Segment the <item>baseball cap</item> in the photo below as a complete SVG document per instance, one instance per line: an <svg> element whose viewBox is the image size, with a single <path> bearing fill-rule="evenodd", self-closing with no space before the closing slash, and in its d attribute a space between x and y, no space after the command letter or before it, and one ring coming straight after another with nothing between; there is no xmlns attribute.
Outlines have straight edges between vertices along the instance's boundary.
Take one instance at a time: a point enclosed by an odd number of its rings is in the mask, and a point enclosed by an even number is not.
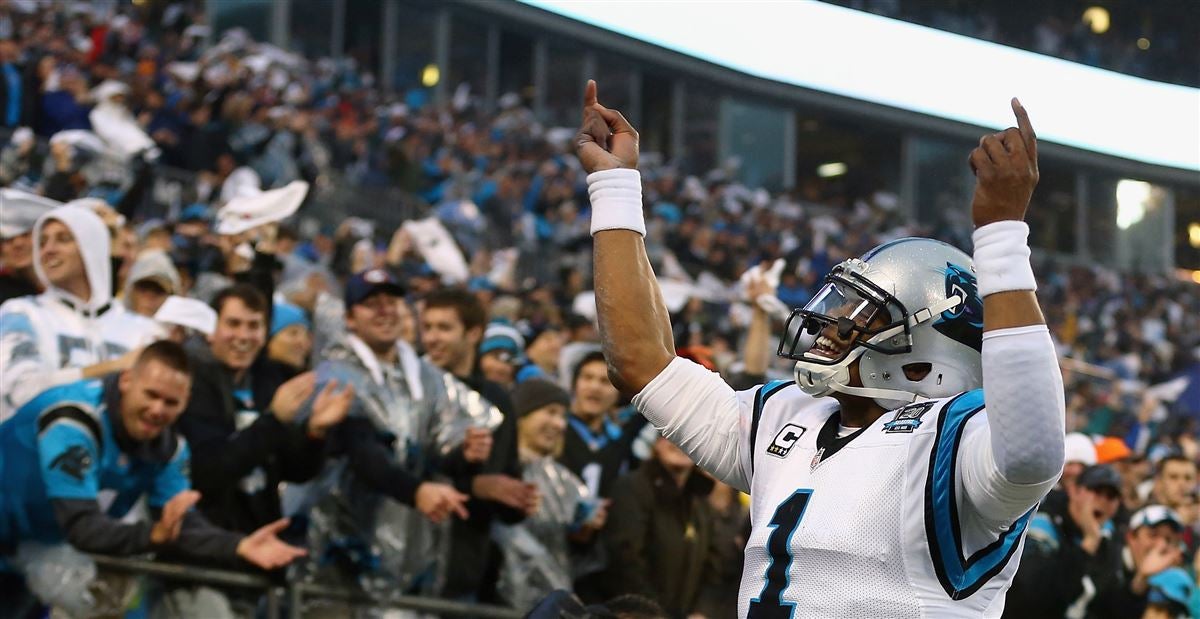
<svg viewBox="0 0 1200 619"><path fill-rule="evenodd" d="M1106 464L1124 459L1132 455L1132 451L1120 438L1114 437L1105 437L1096 443L1096 460L1098 464Z"/></svg>
<svg viewBox="0 0 1200 619"><path fill-rule="evenodd" d="M1089 467L1081 473L1076 482L1080 486L1093 490L1103 488L1111 488L1119 492L1122 485L1122 481L1120 475L1112 467L1104 465L1097 465Z"/></svg>
<svg viewBox="0 0 1200 619"><path fill-rule="evenodd" d="M1079 462L1087 466L1091 466L1097 464L1097 457L1095 445L1091 438L1084 434L1077 432L1066 434L1065 441L1065 462Z"/></svg>
<svg viewBox="0 0 1200 619"><path fill-rule="evenodd" d="M361 302L370 296L378 292L387 292L397 296L402 296L406 295L406 290L390 272L384 269L372 269L354 275L347 282L345 286L344 302L347 309Z"/></svg>
<svg viewBox="0 0 1200 619"><path fill-rule="evenodd" d="M1130 519L1129 528L1131 531L1146 526L1153 527L1164 523L1172 525L1177 530L1182 530L1183 526L1180 518L1174 511L1167 507L1162 505L1149 505L1134 513Z"/></svg>
<svg viewBox="0 0 1200 619"><path fill-rule="evenodd" d="M1180 612L1186 612L1193 594L1194 588L1193 580L1183 568L1173 567L1164 570L1148 578L1149 591L1148 602L1172 607Z"/></svg>

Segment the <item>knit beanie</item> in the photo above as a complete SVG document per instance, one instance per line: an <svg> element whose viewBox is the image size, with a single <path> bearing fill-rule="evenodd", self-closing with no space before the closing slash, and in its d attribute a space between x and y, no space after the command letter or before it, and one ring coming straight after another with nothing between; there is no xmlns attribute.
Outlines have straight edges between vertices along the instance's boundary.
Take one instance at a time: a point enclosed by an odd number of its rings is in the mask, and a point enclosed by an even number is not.
<svg viewBox="0 0 1200 619"><path fill-rule="evenodd" d="M520 383L515 387L512 396L515 409L519 417L523 417L539 409L552 404L561 404L566 407L570 404L569 394L559 386L550 381L538 378L533 378Z"/></svg>

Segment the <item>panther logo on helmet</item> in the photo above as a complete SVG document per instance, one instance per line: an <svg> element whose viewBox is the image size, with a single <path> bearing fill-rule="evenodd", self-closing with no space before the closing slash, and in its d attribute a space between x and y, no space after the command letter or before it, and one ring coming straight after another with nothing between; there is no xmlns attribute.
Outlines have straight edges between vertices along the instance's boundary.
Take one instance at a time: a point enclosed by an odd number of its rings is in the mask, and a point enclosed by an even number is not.
<svg viewBox="0 0 1200 619"><path fill-rule="evenodd" d="M980 352L982 347L983 305L977 291L976 276L959 265L947 262L945 273L945 290L947 299L957 294L964 302L942 312L939 319L932 324L933 329Z"/></svg>

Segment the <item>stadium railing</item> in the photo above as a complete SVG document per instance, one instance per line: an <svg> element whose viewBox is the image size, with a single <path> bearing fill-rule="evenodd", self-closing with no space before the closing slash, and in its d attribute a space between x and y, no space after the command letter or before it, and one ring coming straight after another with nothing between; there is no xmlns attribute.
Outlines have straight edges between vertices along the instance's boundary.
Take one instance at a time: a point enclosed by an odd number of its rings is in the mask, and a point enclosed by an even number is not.
<svg viewBox="0 0 1200 619"><path fill-rule="evenodd" d="M369 606L375 609L400 609L417 611L444 617L478 617L488 619L518 619L524 615L513 609L499 606L459 602L430 597L398 595L383 597L371 596L359 590L291 580L283 587L261 575L140 559L92 555L97 565L102 569L197 585L208 585L220 588L231 588L261 591L266 601L265 615L267 619L302 618L305 601L334 601L359 606Z"/></svg>

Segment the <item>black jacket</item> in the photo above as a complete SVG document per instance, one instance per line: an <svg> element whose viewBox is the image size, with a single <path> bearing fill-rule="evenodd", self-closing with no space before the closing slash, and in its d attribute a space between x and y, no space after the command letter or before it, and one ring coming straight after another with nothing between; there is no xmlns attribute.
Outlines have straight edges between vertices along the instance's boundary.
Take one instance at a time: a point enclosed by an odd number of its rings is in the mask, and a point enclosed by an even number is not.
<svg viewBox="0 0 1200 619"><path fill-rule="evenodd" d="M1006 600L1003 616L1007 618L1060 618L1084 593L1084 577L1089 578L1098 589L1106 588L1112 579L1112 572L1118 566L1119 544L1109 537L1103 538L1095 554L1090 556L1080 545L1082 533L1069 514L1067 495L1056 489L1048 495L1035 516L1034 531L1026 541L1021 562Z"/></svg>
<svg viewBox="0 0 1200 619"><path fill-rule="evenodd" d="M594 433L577 417L572 412L568 417L568 425L564 437L563 450L558 460L572 472L590 485L598 472L598 493L600 497L608 498L615 480L630 468L633 441L647 422L638 414L622 425L607 420L600 433Z"/></svg>
<svg viewBox="0 0 1200 619"><path fill-rule="evenodd" d="M0 304L9 299L38 294L39 291L33 281L32 281L18 272L5 269L0 270Z"/></svg>
<svg viewBox="0 0 1200 619"><path fill-rule="evenodd" d="M636 594L648 597L659 603L671 617L684 617L696 611L700 599L717 572L713 512L706 499L714 483L697 470L692 472L683 486L679 487L658 461L651 458L637 470L619 479L614 486L608 522L603 534L603 541L609 551L608 580L613 588L608 595Z"/></svg>
<svg viewBox="0 0 1200 619"><path fill-rule="evenodd" d="M523 512L499 503L472 498L467 506L470 516L467 520L452 519L449 565L457 567L448 571L442 596L452 598L474 595L481 601L496 601L495 589L499 565L499 554L490 536L491 523L496 518L509 525L525 518ZM478 373L468 377L458 377L461 381L499 409L504 415L504 420L493 433L493 445L489 459L478 472L481 474L503 474L518 479L522 478L517 453L516 418L509 395L500 385L486 380ZM469 493L471 477L466 477L460 490Z"/></svg>
<svg viewBox="0 0 1200 619"><path fill-rule="evenodd" d="M275 392L284 381L283 369L263 356L258 357L247 373L253 399L253 409L260 414L248 425L239 431L236 426L237 414L241 406L235 402L232 372L214 358L206 343L193 340L187 348L194 376L190 400L177 425L189 442L192 452L191 472L193 487L203 494L198 508L214 524L231 530L248 533L281 517L278 487L281 481L302 482L313 478L323 466L323 441L309 440L303 426L283 423L267 409Z"/></svg>

